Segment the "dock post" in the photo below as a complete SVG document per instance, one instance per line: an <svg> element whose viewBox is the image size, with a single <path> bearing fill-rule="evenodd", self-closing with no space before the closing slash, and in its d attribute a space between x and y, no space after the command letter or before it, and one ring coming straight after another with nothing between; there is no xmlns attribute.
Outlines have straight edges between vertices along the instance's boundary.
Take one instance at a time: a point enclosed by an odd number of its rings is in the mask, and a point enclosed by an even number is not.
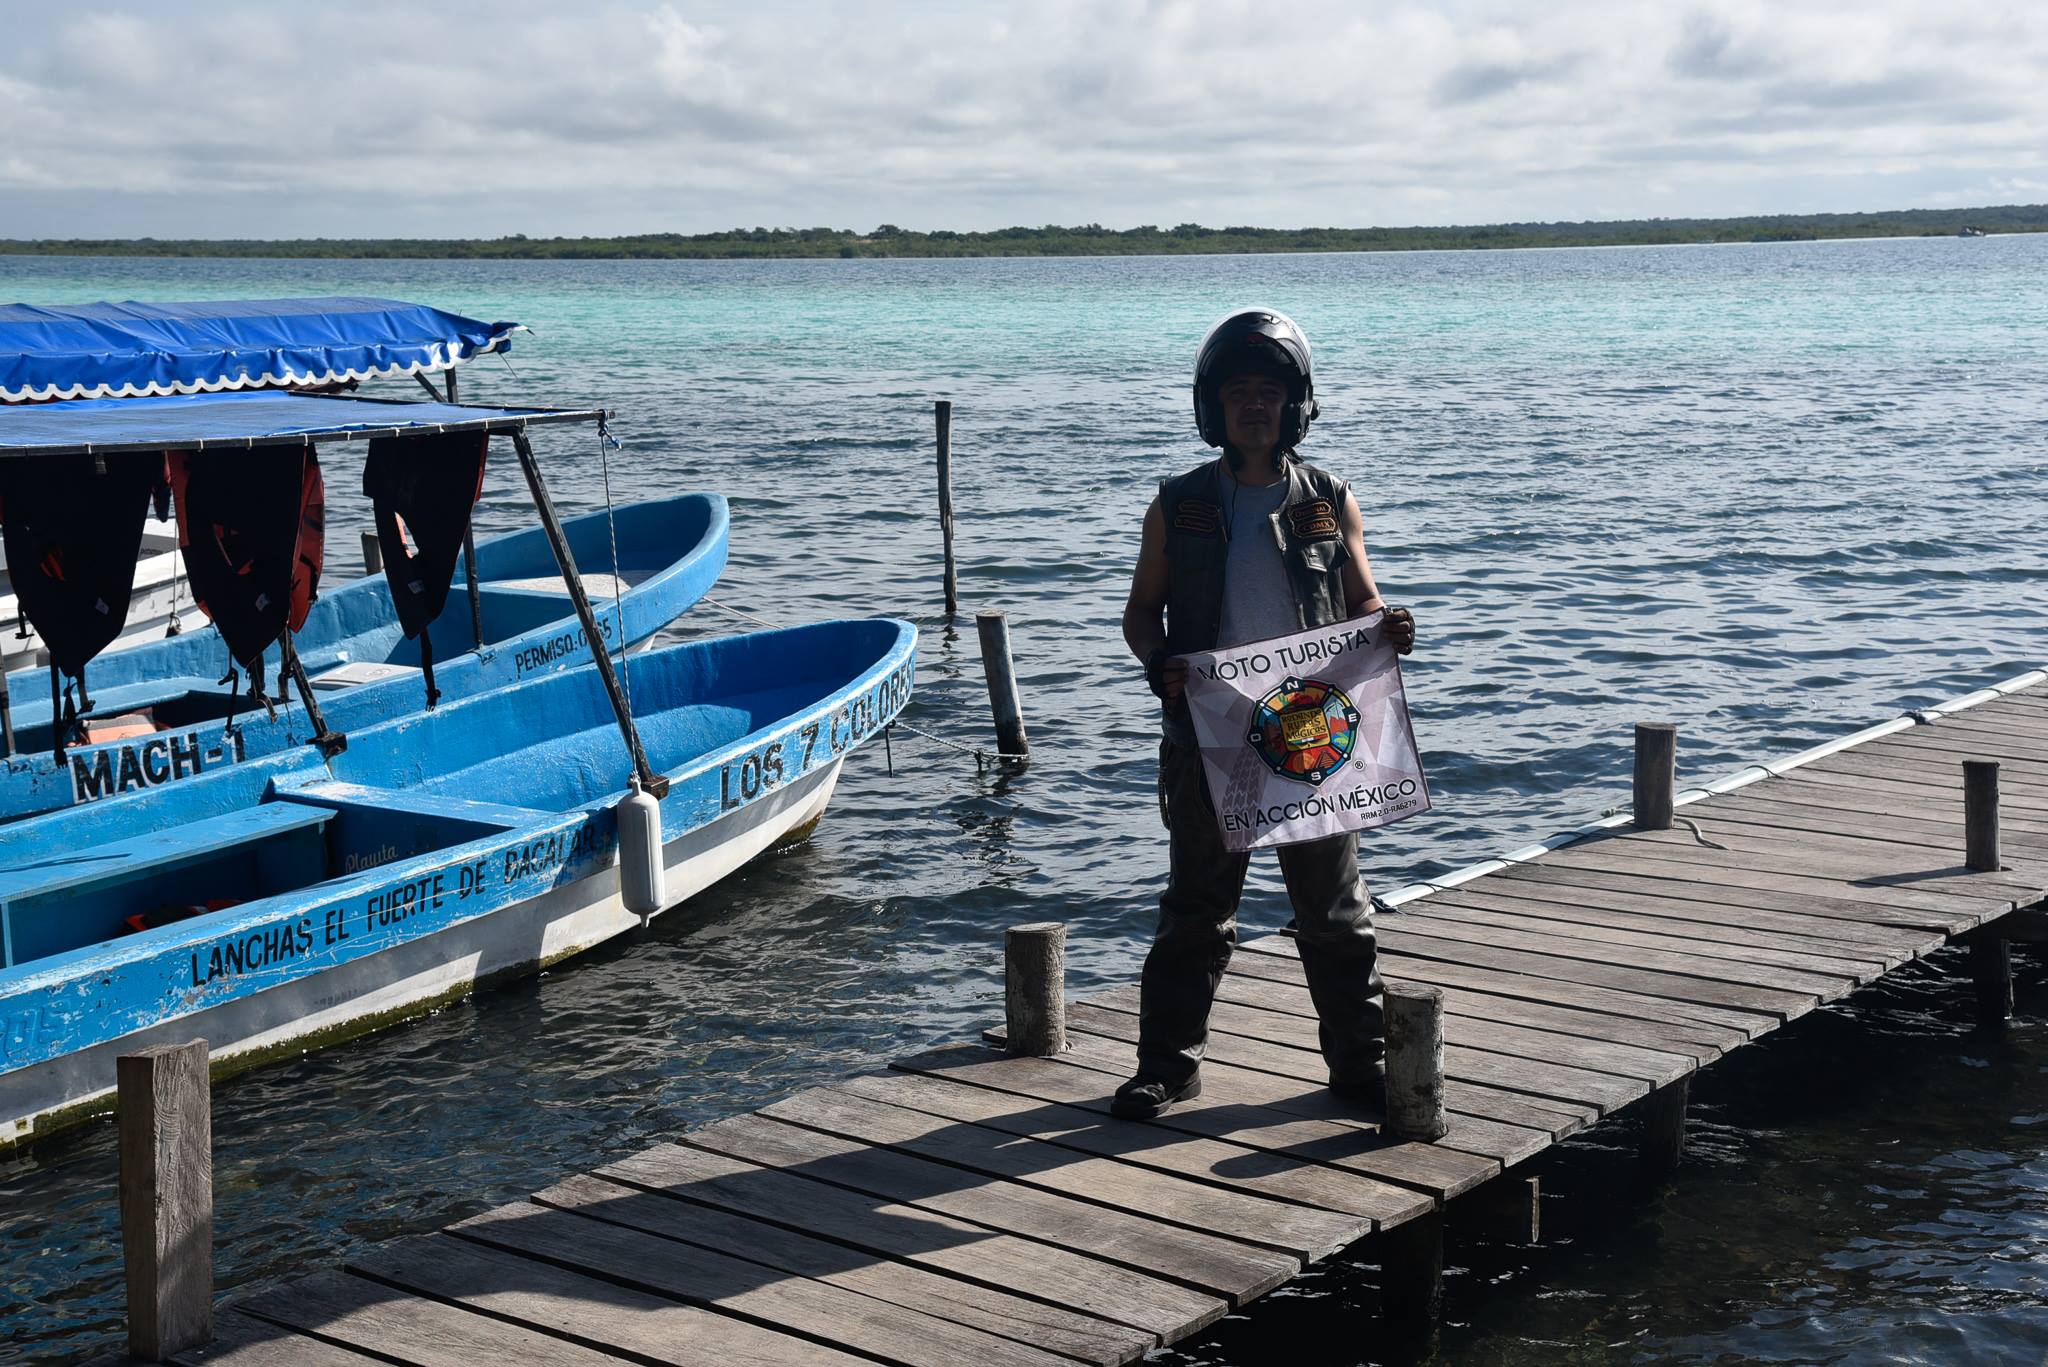
<svg viewBox="0 0 2048 1367"><path fill-rule="evenodd" d="M1967 869L1986 873L2002 868L2000 833L2000 764L1989 760L1964 760L1965 836L1965 861ZM1980 1025L1997 1026L2012 1017L2014 1001L2009 940L1999 936L1982 934L1970 940L1969 960Z"/></svg>
<svg viewBox="0 0 2048 1367"><path fill-rule="evenodd" d="M151 1046L117 1059L120 1209L127 1292L129 1352L151 1362L208 1343L213 1338L213 1200L208 1042L197 1040L185 1044Z"/></svg>
<svg viewBox="0 0 2048 1367"><path fill-rule="evenodd" d="M938 399L935 403L936 454L939 510L944 552L944 610L949 618L957 613L957 590L950 460L951 401Z"/></svg>
<svg viewBox="0 0 2048 1367"><path fill-rule="evenodd" d="M1639 1143L1639 1151L1643 1176L1651 1182L1660 1181L1677 1170L1683 1157L1686 1117L1689 1095L1689 1076L1654 1090L1644 1101L1643 1127Z"/></svg>
<svg viewBox="0 0 2048 1367"><path fill-rule="evenodd" d="M1065 928L1064 923L1037 923L1008 927L1005 936L1006 1043L1010 1053L1034 1057L1053 1057L1067 1049L1064 1008Z"/></svg>
<svg viewBox="0 0 2048 1367"><path fill-rule="evenodd" d="M1667 830L1673 828L1676 728L1673 724L1638 722L1635 727L1633 794L1633 825L1638 830Z"/></svg>
<svg viewBox="0 0 2048 1367"><path fill-rule="evenodd" d="M361 540L365 577L383 572L381 544L373 531L363 531L361 535Z"/></svg>
<svg viewBox="0 0 2048 1367"><path fill-rule="evenodd" d="M1442 1093L1444 1062L1443 1027L1444 1002L1441 988L1409 984L1388 985L1385 996L1385 1022L1387 1046L1387 1120L1390 1133L1407 1140L1432 1141L1446 1134L1448 1127Z"/></svg>
<svg viewBox="0 0 2048 1367"><path fill-rule="evenodd" d="M1382 1312L1390 1342L1406 1356L1421 1356L1434 1337L1441 1317L1444 1255L1444 1231L1442 1211L1434 1210L1387 1230L1380 1235Z"/></svg>
<svg viewBox="0 0 2048 1367"><path fill-rule="evenodd" d="M1492 1237L1504 1242L1532 1246L1541 1241L1540 1179L1536 1177L1519 1178L1511 1174L1504 1174L1489 1181L1468 1201L1476 1207L1479 1221Z"/></svg>
<svg viewBox="0 0 2048 1367"><path fill-rule="evenodd" d="M999 610L985 609L976 613L976 624L1000 753L1005 756L1028 757L1029 750L1014 672L1006 614Z"/></svg>

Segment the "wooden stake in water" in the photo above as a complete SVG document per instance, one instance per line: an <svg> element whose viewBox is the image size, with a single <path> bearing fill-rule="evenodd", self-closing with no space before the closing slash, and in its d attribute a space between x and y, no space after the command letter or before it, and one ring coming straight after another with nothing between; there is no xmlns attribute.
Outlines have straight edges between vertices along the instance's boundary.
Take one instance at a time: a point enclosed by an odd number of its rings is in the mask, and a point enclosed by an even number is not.
<svg viewBox="0 0 2048 1367"><path fill-rule="evenodd" d="M198 1039L187 1044L151 1046L117 1059L121 1223L127 1286L129 1347L133 1356L153 1362L212 1340L212 1268L213 1202L208 1042Z"/></svg>
<svg viewBox="0 0 2048 1367"><path fill-rule="evenodd" d="M935 404L938 495L944 554L944 610L950 616L957 612L957 591L950 461L951 402L939 399Z"/></svg>
<svg viewBox="0 0 2048 1367"><path fill-rule="evenodd" d="M976 623L1000 753L1006 756L1027 758L1029 751L1014 672L1006 615L1001 610L978 611Z"/></svg>
<svg viewBox="0 0 2048 1367"><path fill-rule="evenodd" d="M383 567L381 545L375 533L370 531L363 531L361 535L361 539L365 576L374 575L383 571Z"/></svg>

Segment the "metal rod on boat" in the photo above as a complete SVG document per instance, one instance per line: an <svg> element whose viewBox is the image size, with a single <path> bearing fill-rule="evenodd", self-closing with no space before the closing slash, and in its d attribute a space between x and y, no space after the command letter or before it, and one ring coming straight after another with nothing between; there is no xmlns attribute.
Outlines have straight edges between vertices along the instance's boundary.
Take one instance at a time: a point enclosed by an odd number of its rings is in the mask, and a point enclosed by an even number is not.
<svg viewBox="0 0 2048 1367"><path fill-rule="evenodd" d="M289 628L280 636L280 649L315 731L311 743L320 749L324 756L331 757L347 748L347 738L345 734L330 731L316 699L315 692L298 655Z"/></svg>
<svg viewBox="0 0 2048 1367"><path fill-rule="evenodd" d="M52 658L49 664L51 690L52 728L52 740L54 761L61 766L65 757L65 737L62 716L61 683L57 664Z"/></svg>
<svg viewBox="0 0 2048 1367"><path fill-rule="evenodd" d="M16 754L16 744L11 715L11 696L6 684L4 676L0 676L0 742L4 742L4 753L6 758L14 758Z"/></svg>
<svg viewBox="0 0 2048 1367"><path fill-rule="evenodd" d="M651 769L609 653L606 638L596 617L565 534L540 471L528 435L522 427L511 434L535 506L568 589L605 688L643 788L657 798L667 795L668 780Z"/></svg>
<svg viewBox="0 0 2048 1367"><path fill-rule="evenodd" d="M479 586L476 572L473 527L466 526L464 530L463 556L474 643L479 650L484 643Z"/></svg>
<svg viewBox="0 0 2048 1367"><path fill-rule="evenodd" d="M936 400L935 405L939 510L944 550L944 610L950 616L957 612L957 589L950 460L951 403L947 400Z"/></svg>

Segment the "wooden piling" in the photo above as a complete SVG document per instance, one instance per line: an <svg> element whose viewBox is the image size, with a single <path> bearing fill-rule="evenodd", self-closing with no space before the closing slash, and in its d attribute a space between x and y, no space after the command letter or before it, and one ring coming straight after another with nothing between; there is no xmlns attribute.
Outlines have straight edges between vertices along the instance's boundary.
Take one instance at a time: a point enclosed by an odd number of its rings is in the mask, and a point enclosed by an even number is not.
<svg viewBox="0 0 2048 1367"><path fill-rule="evenodd" d="M1006 756L1026 757L1029 751L1015 677L1006 615L1002 611L989 609L976 613L976 624L1000 753Z"/></svg>
<svg viewBox="0 0 2048 1367"><path fill-rule="evenodd" d="M1006 1045L1010 1053L1038 1057L1053 1057L1066 1050L1064 979L1064 923L1035 923L1010 927L1005 936Z"/></svg>
<svg viewBox="0 0 2048 1367"><path fill-rule="evenodd" d="M1670 724L1638 722L1635 727L1635 743L1633 793L1633 825L1638 830L1665 830L1673 827L1676 727Z"/></svg>
<svg viewBox="0 0 2048 1367"><path fill-rule="evenodd" d="M2002 867L2000 831L2000 764L1994 760L1968 759L1962 761L1964 780L1965 865L1970 871L1995 872ZM1980 1025L1996 1026L2011 1018L2014 1002L2009 941L2002 937L1984 934L1970 941L1969 963Z"/></svg>
<svg viewBox="0 0 2048 1367"><path fill-rule="evenodd" d="M365 576L381 573L383 569L381 544L373 531L363 531L361 535L361 541Z"/></svg>
<svg viewBox="0 0 2048 1367"><path fill-rule="evenodd" d="M1961 761L1964 777L1966 866L1973 871L1998 871L2001 867L2000 834L2000 766L1997 761L1974 759Z"/></svg>
<svg viewBox="0 0 2048 1367"><path fill-rule="evenodd" d="M207 1041L196 1040L186 1044L151 1046L117 1059L121 1223L127 1286L129 1349L136 1358L153 1361L205 1344L212 1338L212 1250L213 1204L210 1095Z"/></svg>
<svg viewBox="0 0 2048 1367"><path fill-rule="evenodd" d="M1444 1135L1448 1128L1443 1097L1444 1048L1443 1035L1444 998L1441 988L1411 984L1388 985L1385 998L1387 1057L1387 1115L1389 1131L1401 1138L1429 1142Z"/></svg>
<svg viewBox="0 0 2048 1367"><path fill-rule="evenodd" d="M944 552L944 610L949 617L957 613L957 590L950 460L951 403L947 400L936 400L935 408L938 492L939 510Z"/></svg>
<svg viewBox="0 0 2048 1367"><path fill-rule="evenodd" d="M1677 1169L1683 1157L1686 1116L1689 1097L1689 1076L1658 1088L1644 1100L1643 1125L1639 1145L1642 1170L1647 1180L1662 1180Z"/></svg>
<svg viewBox="0 0 2048 1367"><path fill-rule="evenodd" d="M1382 1313L1390 1341L1407 1356L1420 1357L1424 1346L1431 1342L1441 1318L1444 1256L1443 1219L1441 1211L1432 1211L1385 1231L1381 1237L1381 1271Z"/></svg>

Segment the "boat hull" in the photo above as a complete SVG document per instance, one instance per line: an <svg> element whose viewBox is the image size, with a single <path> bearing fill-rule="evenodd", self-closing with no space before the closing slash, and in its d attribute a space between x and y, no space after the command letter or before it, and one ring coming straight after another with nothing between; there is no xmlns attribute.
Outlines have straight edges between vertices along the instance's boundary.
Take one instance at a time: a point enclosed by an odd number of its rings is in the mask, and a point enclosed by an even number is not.
<svg viewBox="0 0 2048 1367"><path fill-rule="evenodd" d="M586 875L503 909L314 973L0 1076L0 1152L58 1131L112 1107L117 1056L154 1044L206 1039L215 1075L238 1072L274 1059L377 1030L453 1002L492 982L522 976L572 957L644 924L621 902L615 857ZM662 845L670 912L749 862L814 827L826 810L844 760L835 760L776 792Z"/></svg>

